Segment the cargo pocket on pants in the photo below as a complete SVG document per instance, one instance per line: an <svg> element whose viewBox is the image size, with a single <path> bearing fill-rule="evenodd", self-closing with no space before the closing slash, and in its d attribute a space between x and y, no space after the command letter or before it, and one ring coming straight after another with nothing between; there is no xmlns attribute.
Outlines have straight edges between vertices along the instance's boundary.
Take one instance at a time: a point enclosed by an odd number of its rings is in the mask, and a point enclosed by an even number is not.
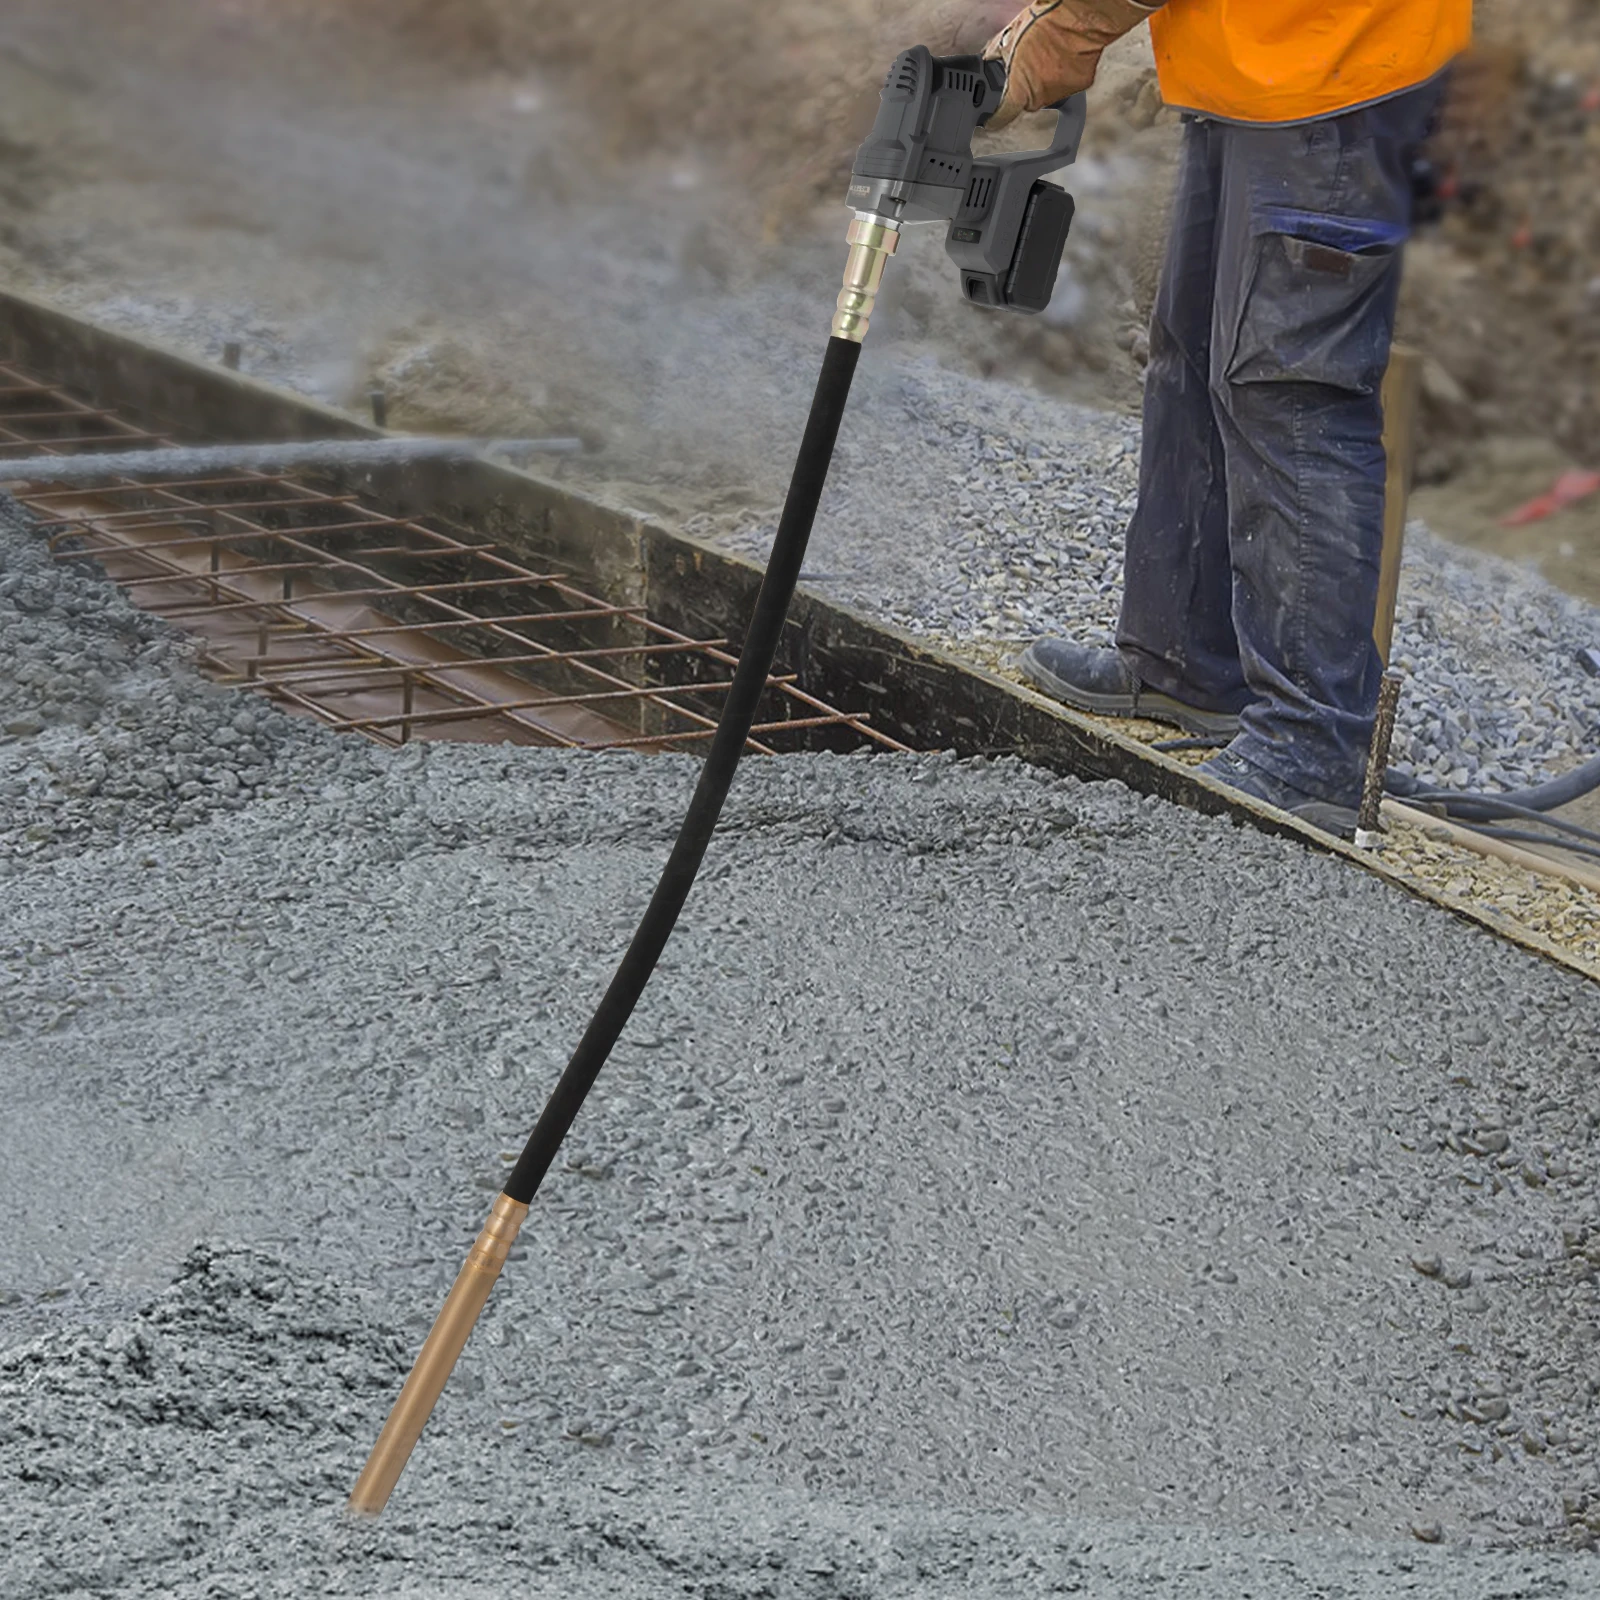
<svg viewBox="0 0 1600 1600"><path fill-rule="evenodd" d="M1325 385L1365 396L1378 392L1387 360L1403 234L1376 223L1372 241L1352 250L1357 225L1344 218L1304 219L1296 232L1266 232L1254 238L1254 260L1225 377L1232 384L1299 382ZM1311 222L1326 222L1322 238L1309 236Z"/></svg>

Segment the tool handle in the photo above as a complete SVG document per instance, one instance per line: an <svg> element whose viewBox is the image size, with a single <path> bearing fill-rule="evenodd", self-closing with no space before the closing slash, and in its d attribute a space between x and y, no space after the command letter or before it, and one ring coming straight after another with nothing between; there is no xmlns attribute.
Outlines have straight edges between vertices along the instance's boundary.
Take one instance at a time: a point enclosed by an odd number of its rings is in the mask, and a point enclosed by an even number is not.
<svg viewBox="0 0 1600 1600"><path fill-rule="evenodd" d="M1087 122L1087 93L1080 91L1057 102L1050 108L1060 113L1050 149L1054 153L1065 153L1067 165L1075 162Z"/></svg>
<svg viewBox="0 0 1600 1600"><path fill-rule="evenodd" d="M1080 92L1053 106L1057 116L1050 144L1044 149L986 155L972 162L969 183L946 236L946 251L959 270L963 296L971 303L988 309L1027 313L1043 311L1049 300L1057 277L1072 216L1072 200L1059 186L1045 182L1045 175L1071 164L1076 158L1086 121L1087 98Z"/></svg>
<svg viewBox="0 0 1600 1600"><path fill-rule="evenodd" d="M375 1516L383 1510L489 1297L529 1207L502 1193L496 1200L490 1216L469 1253L355 1485L346 1508L352 1513Z"/></svg>

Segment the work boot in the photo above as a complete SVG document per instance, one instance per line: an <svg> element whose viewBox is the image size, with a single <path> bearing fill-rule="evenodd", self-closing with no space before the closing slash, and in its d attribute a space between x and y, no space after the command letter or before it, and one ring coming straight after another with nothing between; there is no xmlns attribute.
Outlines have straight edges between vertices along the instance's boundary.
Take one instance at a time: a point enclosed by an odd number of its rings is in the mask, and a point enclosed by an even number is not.
<svg viewBox="0 0 1600 1600"><path fill-rule="evenodd" d="M1290 813L1318 829L1347 840L1353 839L1358 819L1357 808L1321 798L1295 787L1260 768L1226 748L1199 765L1197 772L1221 784Z"/></svg>
<svg viewBox="0 0 1600 1600"><path fill-rule="evenodd" d="M1137 717L1170 723L1192 734L1230 739L1240 731L1238 715L1204 710L1144 686L1116 649L1087 646L1049 637L1032 643L1014 662L1018 669L1044 693L1074 708L1106 716Z"/></svg>

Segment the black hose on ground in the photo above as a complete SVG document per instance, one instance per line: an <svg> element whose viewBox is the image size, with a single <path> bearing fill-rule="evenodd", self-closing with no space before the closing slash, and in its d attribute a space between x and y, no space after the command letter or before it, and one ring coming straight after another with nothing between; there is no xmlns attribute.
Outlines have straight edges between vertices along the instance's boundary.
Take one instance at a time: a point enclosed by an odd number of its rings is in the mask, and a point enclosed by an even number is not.
<svg viewBox="0 0 1600 1600"><path fill-rule="evenodd" d="M1584 797L1600 788L1600 756L1596 756L1569 772L1532 788L1510 792L1498 798L1537 811L1545 812Z"/></svg>
<svg viewBox="0 0 1600 1600"><path fill-rule="evenodd" d="M549 1099L503 1191L523 1205L531 1201L656 966L692 886L729 789L766 683L801 567L861 349L859 342L830 338L779 526L733 682L680 832L646 912L598 1008Z"/></svg>
<svg viewBox="0 0 1600 1600"><path fill-rule="evenodd" d="M1446 812L1451 820L1473 825L1504 821L1535 824L1556 834L1600 846L1600 832L1543 812L1488 795L1454 795L1441 791L1431 791L1408 802L1419 807L1433 805Z"/></svg>
<svg viewBox="0 0 1600 1600"><path fill-rule="evenodd" d="M1475 831L1517 842L1537 842L1589 856L1600 849L1600 832L1545 813L1600 789L1600 758L1596 758L1561 776L1536 787L1499 794L1427 788L1414 778L1389 769L1385 778L1385 792L1414 806L1431 809L1447 819ZM1163 752L1181 752L1221 747L1229 741L1225 736L1180 737L1156 742L1150 748ZM1527 822L1552 831L1548 836L1525 828L1514 833L1487 826L1493 822Z"/></svg>
<svg viewBox="0 0 1600 1600"><path fill-rule="evenodd" d="M1600 789L1600 757L1595 757L1557 778L1532 787L1496 794L1425 787L1419 780L1390 771L1386 774L1385 791L1410 805L1426 808L1469 830L1508 842L1543 845L1600 860L1600 833L1546 813ZM1496 823L1525 823L1523 827L1492 826Z"/></svg>
<svg viewBox="0 0 1600 1600"><path fill-rule="evenodd" d="M1600 788L1600 755L1562 775L1537 786L1498 794L1428 788L1415 778L1398 774L1392 768L1386 775L1386 791L1396 797L1418 804L1440 804L1453 806L1461 802L1490 802L1514 805L1530 811L1545 812L1583 797Z"/></svg>
<svg viewBox="0 0 1600 1600"><path fill-rule="evenodd" d="M1410 804L1437 808L1451 820L1469 824L1500 819L1534 820L1574 837L1600 844L1600 834L1543 814L1600 790L1600 755L1556 778L1536 786L1494 794L1480 791L1452 790L1428 786L1415 777L1389 768L1385 775L1384 792ZM1150 747L1165 754L1221 747L1229 742L1227 736L1203 735L1160 740Z"/></svg>
<svg viewBox="0 0 1600 1600"><path fill-rule="evenodd" d="M1555 849L1600 861L1600 846L1569 838L1542 833L1529 829L1504 828L1480 824L1460 824L1471 831L1492 839L1502 840L1511 843L1532 844Z"/></svg>

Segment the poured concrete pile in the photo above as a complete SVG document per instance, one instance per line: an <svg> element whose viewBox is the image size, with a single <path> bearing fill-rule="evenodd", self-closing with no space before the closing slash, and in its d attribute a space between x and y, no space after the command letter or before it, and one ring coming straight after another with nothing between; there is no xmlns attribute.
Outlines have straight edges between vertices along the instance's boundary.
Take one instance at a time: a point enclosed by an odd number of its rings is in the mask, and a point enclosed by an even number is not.
<svg viewBox="0 0 1600 1600"><path fill-rule="evenodd" d="M164 635L92 578L52 568L30 530L0 526L0 727L0 912L0 1592L7 1595L850 1596L1576 1596L1594 1592L1600 1481L1596 1396L1600 999L1592 987L1326 858L1106 786L939 758L809 758L748 764L675 944L532 1213L510 1268L384 1521L351 1529L336 1516L415 1348L644 903L694 778L682 760L438 746L387 759L199 682Z"/></svg>

